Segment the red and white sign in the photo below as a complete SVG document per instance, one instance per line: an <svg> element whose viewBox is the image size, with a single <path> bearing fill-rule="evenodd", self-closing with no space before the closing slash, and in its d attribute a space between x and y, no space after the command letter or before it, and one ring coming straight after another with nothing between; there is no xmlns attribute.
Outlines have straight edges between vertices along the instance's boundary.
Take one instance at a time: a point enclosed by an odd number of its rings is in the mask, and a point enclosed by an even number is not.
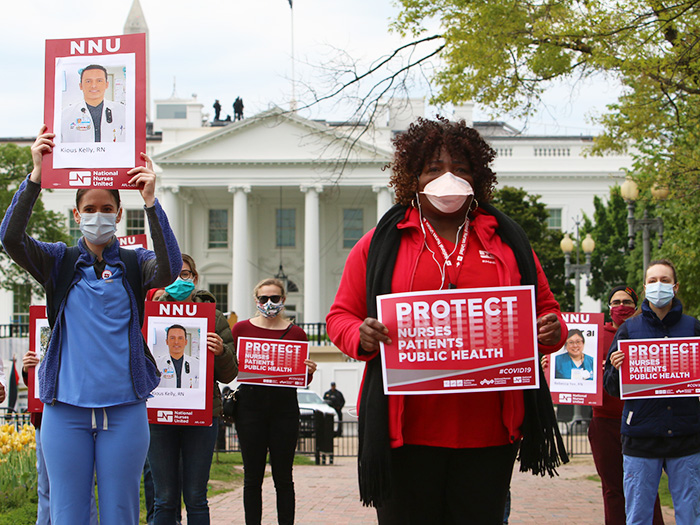
<svg viewBox="0 0 700 525"><path fill-rule="evenodd" d="M679 338L618 340L618 349L626 355L619 371L621 399L629 399L667 397L700 397L700 337L691 337L687 338Z"/></svg>
<svg viewBox="0 0 700 525"><path fill-rule="evenodd" d="M91 38L78 38L46 41L45 72L45 120L50 132L55 133L55 147L51 154L44 155L42 163L42 188L72 188L136 189L135 185L129 185L127 172L133 167L145 164L139 154L146 151L146 60L145 33Z"/></svg>
<svg viewBox="0 0 700 525"><path fill-rule="evenodd" d="M604 314L600 313L584 313L570 312L561 314L569 329L566 342L562 349L545 357L545 363L543 367L548 383L552 399L555 404L564 404L598 406L602 405L603 389L603 369L605 361L600 359L603 336ZM581 365L576 366L569 352L578 360L575 354L581 354L582 361Z"/></svg>
<svg viewBox="0 0 700 525"><path fill-rule="evenodd" d="M140 234L136 235L122 236L118 237L118 239L121 248L130 249L142 248L147 249L148 239L147 234Z"/></svg>
<svg viewBox="0 0 700 525"><path fill-rule="evenodd" d="M43 362L51 333L47 316L45 306L33 305L29 307L29 320L30 324L29 343L29 349L35 352L40 361ZM38 373L40 365L32 368L28 369L28 411L33 412L43 412L43 404L39 398L39 384Z"/></svg>
<svg viewBox="0 0 700 525"><path fill-rule="evenodd" d="M377 297L379 321L387 327L392 341L390 345L381 344L381 351L385 394L412 394L447 393L539 388L534 290L532 286L447 290L383 295Z"/></svg>
<svg viewBox="0 0 700 525"><path fill-rule="evenodd" d="M239 368L237 379L238 383L253 384L259 384L271 386L303 388L307 386L307 367L304 361L309 358L309 343L304 341L239 337L237 344L237 349Z"/></svg>
<svg viewBox="0 0 700 525"><path fill-rule="evenodd" d="M143 330L144 336L153 355L161 375L161 383L152 393L153 397L147 400L149 423L207 426L212 425L212 413L214 356L207 348L207 332L215 332L215 307L214 303L168 302L147 301L145 305L145 320ZM172 329L172 334L184 335L185 342L173 342L167 336Z"/></svg>

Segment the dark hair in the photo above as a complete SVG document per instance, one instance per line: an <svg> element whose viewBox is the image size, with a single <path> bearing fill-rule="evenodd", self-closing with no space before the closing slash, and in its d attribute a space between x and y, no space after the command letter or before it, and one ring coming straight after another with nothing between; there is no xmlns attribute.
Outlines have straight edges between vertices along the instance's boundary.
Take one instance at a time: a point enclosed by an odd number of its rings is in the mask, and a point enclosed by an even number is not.
<svg viewBox="0 0 700 525"><path fill-rule="evenodd" d="M676 269L674 265L671 260L663 258L664 259L659 259L651 261L647 266L644 273L644 283L646 283L646 278L648 271L652 266L659 265L664 265L671 268L674 280L674 284L678 282Z"/></svg>
<svg viewBox="0 0 700 525"><path fill-rule="evenodd" d="M436 121L420 118L410 125L407 131L397 136L393 141L395 150L393 162L389 165L393 171L389 185L395 189L396 202L403 205L410 205L418 188L418 178L424 167L444 145L451 156L464 158L469 164L473 174L475 198L480 202L487 202L491 200L495 184L497 183L495 174L488 166L494 160L496 153L483 139L475 129L467 126L464 120L452 122L445 118L438 116Z"/></svg>
<svg viewBox="0 0 700 525"><path fill-rule="evenodd" d="M80 202L86 193L91 190L98 189L103 189L101 188L82 188L76 191L76 208L79 209ZM120 195L119 190L113 189L109 189L105 191L107 191L111 194L116 202L117 210L121 205Z"/></svg>
<svg viewBox="0 0 700 525"><path fill-rule="evenodd" d="M104 72L105 76L105 80L107 80L108 76L106 68L100 65L95 64L91 64L84 68L80 71L80 80L82 84L83 78L83 74L85 71L92 70L100 70Z"/></svg>
<svg viewBox="0 0 700 525"><path fill-rule="evenodd" d="M585 343L585 338L582 331L574 328L569 330L566 339L567 342L573 335L579 335Z"/></svg>
<svg viewBox="0 0 700 525"><path fill-rule="evenodd" d="M169 333L171 329L182 329L185 334L185 338L187 338L187 331L184 326L177 324L173 324L175 325L172 325L166 329L166 339L169 335Z"/></svg>

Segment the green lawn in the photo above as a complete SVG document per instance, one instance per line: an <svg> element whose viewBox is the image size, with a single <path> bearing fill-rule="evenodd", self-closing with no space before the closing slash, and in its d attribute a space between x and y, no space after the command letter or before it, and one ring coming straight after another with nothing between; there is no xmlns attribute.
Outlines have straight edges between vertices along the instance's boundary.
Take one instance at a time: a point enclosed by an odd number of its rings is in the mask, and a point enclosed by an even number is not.
<svg viewBox="0 0 700 525"><path fill-rule="evenodd" d="M243 485L243 477L242 462L240 453L215 453L210 470L210 480L208 486L208 498L233 490ZM33 525L36 520L37 500L34 488L34 492L23 491L12 494L0 494L8 504L4 505L0 504L0 525ZM315 462L310 457L297 455L295 459L295 465L310 465ZM141 489L141 499L140 522L146 524L146 514L142 484Z"/></svg>

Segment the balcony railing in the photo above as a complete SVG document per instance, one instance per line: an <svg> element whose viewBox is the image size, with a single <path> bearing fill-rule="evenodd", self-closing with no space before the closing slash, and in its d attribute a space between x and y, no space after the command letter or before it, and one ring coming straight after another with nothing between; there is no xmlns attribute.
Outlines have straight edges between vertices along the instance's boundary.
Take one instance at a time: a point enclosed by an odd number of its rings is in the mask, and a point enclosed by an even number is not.
<svg viewBox="0 0 700 525"><path fill-rule="evenodd" d="M326 331L326 323L297 323L306 333L309 341L312 345L326 346L332 345Z"/></svg>

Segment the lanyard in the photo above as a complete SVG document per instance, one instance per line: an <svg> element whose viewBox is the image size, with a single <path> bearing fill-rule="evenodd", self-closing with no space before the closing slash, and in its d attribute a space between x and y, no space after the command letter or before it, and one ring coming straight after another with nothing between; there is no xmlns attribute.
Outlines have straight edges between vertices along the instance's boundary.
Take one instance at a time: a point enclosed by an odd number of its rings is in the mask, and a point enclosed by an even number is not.
<svg viewBox="0 0 700 525"><path fill-rule="evenodd" d="M447 273L448 281L448 288L452 289L457 287L457 280L464 257L467 244L469 227L469 219L467 218L463 226L463 231L461 240L458 247L456 246L452 253L448 254L444 244L428 220L424 216L422 219L424 224L434 239L445 261L441 269L443 281L441 288L444 283L445 272ZM455 265L450 259L451 255L457 250L457 255Z"/></svg>

